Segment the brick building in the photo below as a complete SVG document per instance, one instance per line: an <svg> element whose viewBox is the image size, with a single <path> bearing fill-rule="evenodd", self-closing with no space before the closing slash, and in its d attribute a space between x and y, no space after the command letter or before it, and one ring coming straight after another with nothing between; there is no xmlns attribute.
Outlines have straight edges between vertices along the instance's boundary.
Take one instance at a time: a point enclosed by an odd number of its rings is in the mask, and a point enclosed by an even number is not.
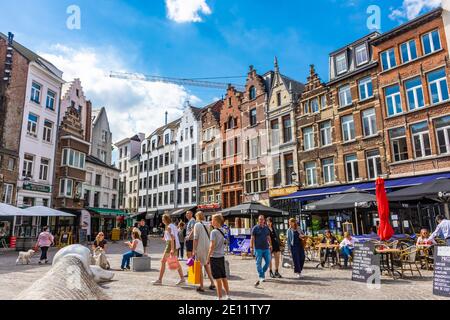
<svg viewBox="0 0 450 320"><path fill-rule="evenodd" d="M200 151L199 157L201 157L199 161L199 185L200 195L198 209L205 211L217 211L221 209L222 198L221 193L221 170L222 158L221 151L222 147L220 114L224 104L222 99L208 106L203 109L201 114Z"/></svg>
<svg viewBox="0 0 450 320"><path fill-rule="evenodd" d="M23 108L25 101L25 94L28 72L29 59L24 48L14 41L11 46L8 41L8 37L0 32L0 73L1 77L0 82L0 202L16 205L17 201L17 183L19 175L19 149L22 123L23 119ZM6 74L5 69L11 70ZM8 77L8 81L3 79ZM12 63L6 64L7 61Z"/></svg>
<svg viewBox="0 0 450 320"><path fill-rule="evenodd" d="M242 153L242 142L241 138L242 132L242 120L240 106L242 102L242 93L238 91L233 87L229 85L222 110L220 116L222 143L222 208L225 209L243 203Z"/></svg>
<svg viewBox="0 0 450 320"><path fill-rule="evenodd" d="M255 201L269 206L269 200L267 170L267 157L268 143L266 113L266 104L270 87L270 77L265 78L257 73L253 66L250 66L240 108L242 113L242 140L244 148L243 153L243 163L244 193L243 202L248 202Z"/></svg>
<svg viewBox="0 0 450 320"><path fill-rule="evenodd" d="M384 126L384 138L386 149L388 165L387 172L390 178L440 172L450 170L450 105L448 85L450 69L448 49L448 35L445 30L448 20L448 13L443 14L443 10L439 8L428 13L384 34L372 41L374 52L374 57L379 61L378 76L382 114Z"/></svg>

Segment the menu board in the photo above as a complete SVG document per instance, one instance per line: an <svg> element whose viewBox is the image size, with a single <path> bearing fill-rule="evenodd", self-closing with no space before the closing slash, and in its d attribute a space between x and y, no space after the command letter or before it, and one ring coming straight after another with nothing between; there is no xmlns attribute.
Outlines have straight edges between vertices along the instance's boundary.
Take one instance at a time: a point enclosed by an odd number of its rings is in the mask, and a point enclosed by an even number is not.
<svg viewBox="0 0 450 320"><path fill-rule="evenodd" d="M435 261L434 266L433 289L433 294L439 296L450 297L450 246L439 246L435 248L434 259Z"/></svg>
<svg viewBox="0 0 450 320"><path fill-rule="evenodd" d="M352 281L363 282L367 283L370 277L372 277L377 269L379 270L380 266L380 256L375 254L375 247L374 243L370 242L363 243L354 243L353 260Z"/></svg>

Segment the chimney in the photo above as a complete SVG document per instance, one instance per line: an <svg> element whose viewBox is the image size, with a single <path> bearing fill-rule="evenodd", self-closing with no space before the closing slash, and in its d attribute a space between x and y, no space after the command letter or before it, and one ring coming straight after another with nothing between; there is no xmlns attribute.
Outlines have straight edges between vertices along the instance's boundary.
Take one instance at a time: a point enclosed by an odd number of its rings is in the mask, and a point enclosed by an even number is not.
<svg viewBox="0 0 450 320"><path fill-rule="evenodd" d="M169 124L168 123L168 113L166 110L165 115L165 125Z"/></svg>

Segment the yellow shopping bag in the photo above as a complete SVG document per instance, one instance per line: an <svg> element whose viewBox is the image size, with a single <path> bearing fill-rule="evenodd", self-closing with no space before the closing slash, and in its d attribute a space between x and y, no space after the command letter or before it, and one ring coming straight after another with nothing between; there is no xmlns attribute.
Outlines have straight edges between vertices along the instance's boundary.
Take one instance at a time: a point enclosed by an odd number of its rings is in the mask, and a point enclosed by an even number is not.
<svg viewBox="0 0 450 320"><path fill-rule="evenodd" d="M200 284L200 279L202 270L200 261L197 261L196 259L193 266L189 267L188 272L188 283L191 284L197 285Z"/></svg>

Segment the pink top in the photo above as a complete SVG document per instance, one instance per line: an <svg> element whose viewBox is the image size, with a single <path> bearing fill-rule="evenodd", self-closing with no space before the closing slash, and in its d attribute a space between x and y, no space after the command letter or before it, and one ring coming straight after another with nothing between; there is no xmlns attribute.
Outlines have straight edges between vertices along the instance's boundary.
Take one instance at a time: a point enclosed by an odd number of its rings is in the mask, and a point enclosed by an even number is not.
<svg viewBox="0 0 450 320"><path fill-rule="evenodd" d="M41 247L48 247L52 244L54 239L53 235L46 231L40 233L38 239L38 246Z"/></svg>

